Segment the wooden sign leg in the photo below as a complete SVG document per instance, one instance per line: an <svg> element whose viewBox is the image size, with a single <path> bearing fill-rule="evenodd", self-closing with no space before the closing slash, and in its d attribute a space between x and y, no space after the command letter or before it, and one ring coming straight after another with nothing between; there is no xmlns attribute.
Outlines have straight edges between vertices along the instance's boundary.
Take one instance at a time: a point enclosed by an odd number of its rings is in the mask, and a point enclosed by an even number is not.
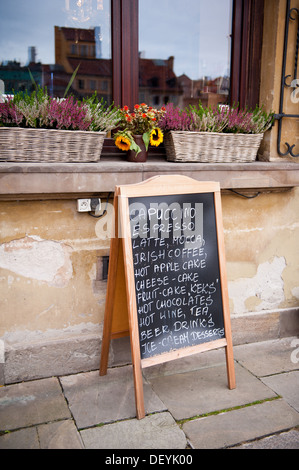
<svg viewBox="0 0 299 470"><path fill-rule="evenodd" d="M235 370L234 366L233 349L232 344L230 344L225 347L226 358L227 370L228 385L229 389L235 389L236 387Z"/></svg>
<svg viewBox="0 0 299 470"><path fill-rule="evenodd" d="M141 367L141 362L138 366L138 364L133 364L134 383L135 391L136 413L137 419L143 419L145 416L144 400L143 387L143 383Z"/></svg>
<svg viewBox="0 0 299 470"><path fill-rule="evenodd" d="M116 276L117 266L118 245L119 241L118 238L113 238L111 244L111 256L109 262L109 268L106 299L105 313L103 333L101 353L100 370L100 376L106 375L107 371L108 363L109 350L111 337L113 313L114 295L112 288Z"/></svg>
<svg viewBox="0 0 299 470"><path fill-rule="evenodd" d="M105 310L104 324L103 333L101 353L100 370L100 376L106 375L107 371L108 363L109 350L111 337L112 325L113 310L114 302L114 285L116 277L117 269L118 256L119 244L120 241L118 237L118 200L117 193L115 193L114 202L114 228L115 232L110 244L110 254L107 287Z"/></svg>

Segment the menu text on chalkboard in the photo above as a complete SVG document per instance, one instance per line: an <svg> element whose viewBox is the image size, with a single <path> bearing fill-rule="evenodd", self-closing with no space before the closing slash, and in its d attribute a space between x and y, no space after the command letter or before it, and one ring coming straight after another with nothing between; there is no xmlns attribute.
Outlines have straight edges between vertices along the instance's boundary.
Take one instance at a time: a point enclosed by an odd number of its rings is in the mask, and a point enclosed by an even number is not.
<svg viewBox="0 0 299 470"><path fill-rule="evenodd" d="M174 350L209 342L225 337L222 303L221 285L218 256L218 249L215 216L214 197L213 193L202 193L160 196L134 197L129 198L129 211L132 247L140 349L141 358L144 359Z"/></svg>

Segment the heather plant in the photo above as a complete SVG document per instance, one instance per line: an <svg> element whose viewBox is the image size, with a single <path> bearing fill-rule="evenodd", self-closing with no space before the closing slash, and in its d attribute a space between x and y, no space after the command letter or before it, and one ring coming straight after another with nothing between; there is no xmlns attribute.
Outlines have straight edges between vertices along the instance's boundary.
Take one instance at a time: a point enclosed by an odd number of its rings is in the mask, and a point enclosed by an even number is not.
<svg viewBox="0 0 299 470"><path fill-rule="evenodd" d="M255 110L253 112L252 118L254 129L254 133L259 133L264 132L270 128L273 125L274 121L274 113L271 112L269 113L266 112L263 107L260 108L256 106Z"/></svg>
<svg viewBox="0 0 299 470"><path fill-rule="evenodd" d="M95 93L92 97L83 99L83 106L86 112L86 119L90 121L89 131L104 131L109 132L113 129L116 128L120 121L121 117L119 108L112 105L106 108L106 104L101 98L101 101L98 101Z"/></svg>
<svg viewBox="0 0 299 470"><path fill-rule="evenodd" d="M253 112L247 109L243 110L236 107L232 107L223 105L219 105L213 108L212 107L204 108L200 102L198 107L192 106L189 108L194 120L194 130L210 132L239 133L251 134L264 133L273 123L273 113L267 113L261 108L257 107Z"/></svg>
<svg viewBox="0 0 299 470"><path fill-rule="evenodd" d="M159 124L162 129L166 131L188 131L226 133L238 133L253 134L262 133L269 129L273 123L273 113L266 113L263 108L256 107L254 111L248 110L244 110L224 105L219 105L215 107L203 107L200 102L198 106L190 106L184 109L180 109L170 104L166 106L166 112Z"/></svg>
<svg viewBox="0 0 299 470"><path fill-rule="evenodd" d="M91 121L86 118L86 112L83 106L76 102L72 96L64 100L58 100L50 99L48 105L48 115L49 123L50 127L57 129L68 130L80 130L84 131L88 130L91 123Z"/></svg>
<svg viewBox="0 0 299 470"><path fill-rule="evenodd" d="M190 104L189 111L192 117L192 128L191 130L203 132L223 132L228 122L227 110L225 106L219 107L213 109L209 107L204 108L200 103L198 107L192 106Z"/></svg>
<svg viewBox="0 0 299 470"><path fill-rule="evenodd" d="M10 100L9 101L2 103L0 103L0 126L19 126L22 122L24 117L23 115L18 109L14 103Z"/></svg>
<svg viewBox="0 0 299 470"><path fill-rule="evenodd" d="M18 111L23 117L22 122L17 124L21 127L42 127L40 122L45 119L48 102L49 98L46 91L45 92L40 88L29 95L27 91L25 92L19 92L15 94L13 98L10 99L10 103L15 106Z"/></svg>
<svg viewBox="0 0 299 470"><path fill-rule="evenodd" d="M193 130L194 124L194 119L193 115L186 110L174 106L173 103L168 103L165 108L165 112L159 121L159 126L162 130L167 131L186 131Z"/></svg>
<svg viewBox="0 0 299 470"><path fill-rule="evenodd" d="M30 95L26 92L19 92L5 102L0 104L0 126L5 126L58 129L67 130L98 131L102 131L107 132L116 127L120 118L118 109L112 105L106 108L105 103L97 100L96 95L81 102L72 96L65 99L52 98L48 96L47 89L38 88L37 91L32 92Z"/></svg>

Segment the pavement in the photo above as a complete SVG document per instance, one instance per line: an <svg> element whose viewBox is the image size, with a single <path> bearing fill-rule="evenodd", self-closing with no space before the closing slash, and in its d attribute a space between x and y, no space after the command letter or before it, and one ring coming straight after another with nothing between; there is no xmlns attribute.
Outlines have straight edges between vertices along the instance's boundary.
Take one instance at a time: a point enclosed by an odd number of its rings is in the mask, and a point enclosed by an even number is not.
<svg viewBox="0 0 299 470"><path fill-rule="evenodd" d="M152 455L155 450L168 449L177 455L195 452L194 449L299 449L299 338L293 337L263 342L234 346L236 389L230 391L227 386L226 366L224 349L214 350L152 367L143 370L143 381L146 417L140 420L136 419L134 386L132 368L130 364L109 368L106 376L100 377L97 370L65 376L44 378L0 387L0 449L95 449L114 450L110 463L131 463L118 460L122 454L114 451L124 449L151 449Z"/></svg>

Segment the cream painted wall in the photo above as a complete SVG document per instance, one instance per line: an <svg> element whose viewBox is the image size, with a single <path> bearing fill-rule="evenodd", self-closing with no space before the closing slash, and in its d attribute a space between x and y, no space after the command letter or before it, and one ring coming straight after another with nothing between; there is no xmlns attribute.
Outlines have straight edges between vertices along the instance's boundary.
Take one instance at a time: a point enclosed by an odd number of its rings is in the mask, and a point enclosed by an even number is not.
<svg viewBox="0 0 299 470"><path fill-rule="evenodd" d="M59 329L84 323L97 324L102 321L105 297L105 283L97 279L97 268L98 258L109 253L109 241L99 240L95 233L95 219L85 214L79 214L76 210L76 201L25 201L21 202L0 202L0 231L1 235L0 256L0 336L7 332Z"/></svg>
<svg viewBox="0 0 299 470"><path fill-rule="evenodd" d="M254 199L245 199L234 196L223 197L223 205L227 264L231 310L232 314L239 314L299 306L299 252L298 248L299 232L299 219L298 212L299 188L290 191L270 194L262 194Z"/></svg>
<svg viewBox="0 0 299 470"><path fill-rule="evenodd" d="M109 240L103 222L76 211L76 201L44 201L0 202L0 221L0 337L22 337L34 332L58 331L67 328L98 327L103 321L106 287L106 282L101 280L101 271L98 267L100 257L109 253ZM299 232L299 188L285 192L262 194L252 200L233 195L222 195L224 227L231 315L245 315L249 313L275 311L279 309L299 307L299 252L298 248Z"/></svg>

